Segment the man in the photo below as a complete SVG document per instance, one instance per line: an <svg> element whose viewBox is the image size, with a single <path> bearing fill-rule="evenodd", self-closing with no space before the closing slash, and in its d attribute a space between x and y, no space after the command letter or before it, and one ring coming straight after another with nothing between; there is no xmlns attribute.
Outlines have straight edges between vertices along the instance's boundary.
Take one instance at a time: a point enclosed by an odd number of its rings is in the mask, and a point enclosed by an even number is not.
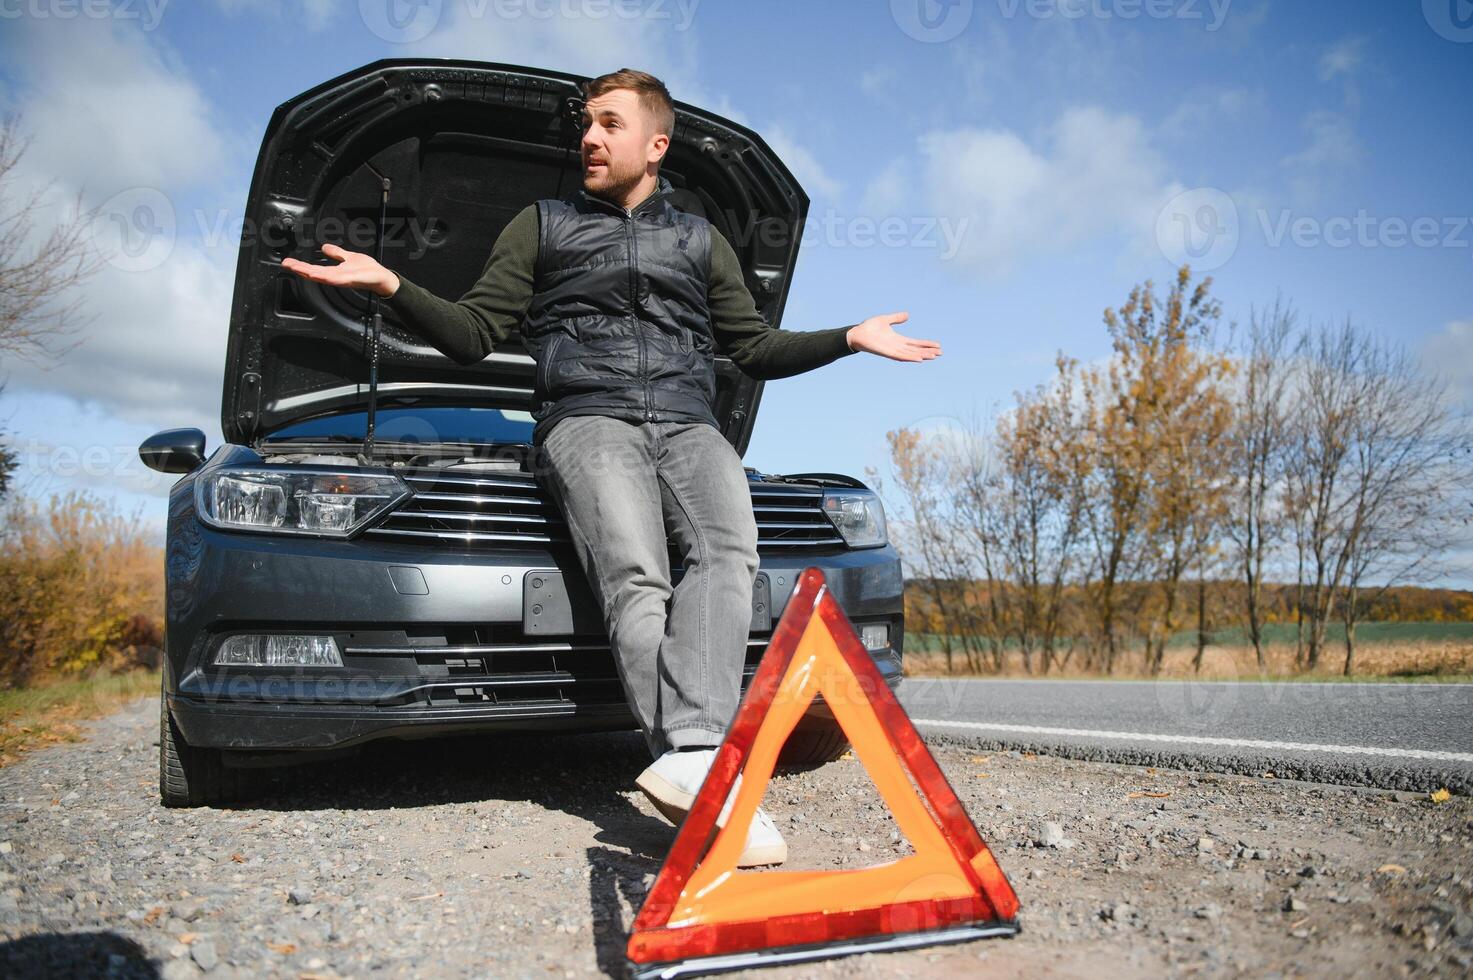
<svg viewBox="0 0 1473 980"><path fill-rule="evenodd" d="M672 207L670 182L657 174L674 130L674 105L663 82L641 70L621 69L584 84L581 190L562 200L540 200L517 214L498 237L480 280L457 303L440 299L364 255L326 243L321 250L339 264L323 267L285 258L283 267L317 283L370 290L385 299L404 324L460 363L476 363L516 329L536 363L532 441L591 587L600 601L624 691L655 759L635 782L660 812L677 824L687 813L738 706L758 560L756 526L742 461L720 430L713 413L717 349L752 377L771 379L803 373L860 350L902 361L924 361L941 355L939 343L903 337L892 329L907 313L874 316L855 325L811 332L774 331L758 314L733 248L706 219ZM782 864L787 846L769 817L759 808L739 865ZM686 569L678 586L670 585L666 535L676 543Z"/></svg>

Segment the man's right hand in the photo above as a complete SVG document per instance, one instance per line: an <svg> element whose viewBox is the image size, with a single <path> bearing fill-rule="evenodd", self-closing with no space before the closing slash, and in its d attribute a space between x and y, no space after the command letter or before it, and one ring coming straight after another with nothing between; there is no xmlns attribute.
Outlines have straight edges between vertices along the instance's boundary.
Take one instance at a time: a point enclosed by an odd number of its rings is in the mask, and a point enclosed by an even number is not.
<svg viewBox="0 0 1473 980"><path fill-rule="evenodd" d="M336 265L319 266L288 257L282 260L282 267L310 281L333 286L368 290L383 298L392 297L399 285L399 278L367 254L349 251L328 242L320 247L325 256L339 261Z"/></svg>

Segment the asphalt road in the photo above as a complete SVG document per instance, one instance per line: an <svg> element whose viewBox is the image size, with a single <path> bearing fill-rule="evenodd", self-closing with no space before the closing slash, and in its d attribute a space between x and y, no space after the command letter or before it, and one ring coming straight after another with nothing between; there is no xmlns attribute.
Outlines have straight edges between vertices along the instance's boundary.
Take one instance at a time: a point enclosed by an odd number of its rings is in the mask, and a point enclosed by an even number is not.
<svg viewBox="0 0 1473 980"><path fill-rule="evenodd" d="M990 680L911 677L902 682L900 699L928 740L950 741L987 748L1035 750L1077 759L1258 775L1422 792L1444 787L1473 796L1473 684Z"/></svg>

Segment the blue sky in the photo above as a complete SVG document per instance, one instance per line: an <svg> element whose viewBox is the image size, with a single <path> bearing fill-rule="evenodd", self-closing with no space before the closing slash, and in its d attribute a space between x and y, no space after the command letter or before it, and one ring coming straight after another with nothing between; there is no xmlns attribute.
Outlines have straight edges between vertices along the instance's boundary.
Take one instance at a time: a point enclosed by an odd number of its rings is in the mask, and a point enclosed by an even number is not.
<svg viewBox="0 0 1473 980"><path fill-rule="evenodd" d="M1014 393L1048 379L1057 350L1088 361L1109 352L1100 314L1146 277L1163 283L1182 257L1209 268L1231 319L1283 292L1309 321L1352 319L1420 354L1473 402L1473 112L1473 3L1280 0L868 0L840 5L685 0L130 0L0 0L0 100L35 136L18 178L113 208L162 198L174 216L172 239L145 269L111 267L87 286L84 342L54 366L6 362L0 421L23 451L22 484L36 493L88 486L161 524L168 481L140 467L135 446L157 428L197 424L218 444L221 371L240 213L262 131L276 104L338 73L384 56L468 57L595 74L629 65L654 71L679 99L718 111L763 133L811 195L810 222L783 327L821 329L900 309L911 315L901 332L940 341L944 355L927 363L898 363L863 353L807 375L769 383L746 463L768 471L887 471L885 433L900 426L938 427L1008 406Z"/></svg>

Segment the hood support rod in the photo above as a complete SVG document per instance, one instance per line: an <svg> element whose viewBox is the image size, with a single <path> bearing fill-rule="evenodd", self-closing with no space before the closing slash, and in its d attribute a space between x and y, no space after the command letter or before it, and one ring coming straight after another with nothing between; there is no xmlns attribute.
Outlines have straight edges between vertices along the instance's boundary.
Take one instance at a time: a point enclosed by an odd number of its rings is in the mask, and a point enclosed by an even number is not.
<svg viewBox="0 0 1473 980"><path fill-rule="evenodd" d="M374 441L378 387L378 372L380 337L382 318L376 293L369 291L365 324L365 328L369 335L369 356L370 362L369 385L365 431L362 454L367 465L374 464ZM382 266L383 254L383 234L387 218L387 206L391 185L390 179L374 172L381 182L381 195L379 215L375 230L375 260Z"/></svg>

